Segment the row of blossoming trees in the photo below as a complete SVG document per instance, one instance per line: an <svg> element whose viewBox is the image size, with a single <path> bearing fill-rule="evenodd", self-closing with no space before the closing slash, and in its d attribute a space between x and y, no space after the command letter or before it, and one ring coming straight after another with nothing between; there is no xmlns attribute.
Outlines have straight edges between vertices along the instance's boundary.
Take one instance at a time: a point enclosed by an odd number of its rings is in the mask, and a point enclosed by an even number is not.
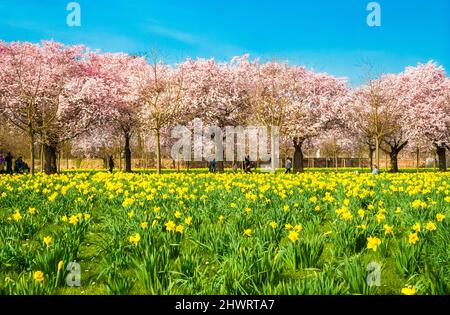
<svg viewBox="0 0 450 315"><path fill-rule="evenodd" d="M327 141L344 150L351 151L364 144L379 166L380 150L390 154L392 171L397 171L397 156L405 148L431 148L437 153L441 170L446 170L446 150L450 150L450 80L443 69L432 62L405 69L402 73L382 75L357 88L350 88L345 80L283 62L251 60L247 55L233 58L230 62L217 62L212 59L187 60L176 65L168 65L154 53L146 57L117 53L101 53L82 46L68 46L52 41L44 41L39 44L24 42L0 43L0 112L10 126L22 130L29 140L32 173L34 173L34 147L37 142L43 146L46 173L57 172L56 159L58 150L70 140L73 150L90 156L105 153L119 138L123 146L126 171L131 171L131 144L133 137L142 130L151 131L154 141L157 171L161 170L161 144L171 144L166 134L175 124L188 124L195 116L207 123L221 127L254 124L264 125L268 128L278 127L284 142L294 147L294 170L303 171L303 146L315 146Z"/></svg>

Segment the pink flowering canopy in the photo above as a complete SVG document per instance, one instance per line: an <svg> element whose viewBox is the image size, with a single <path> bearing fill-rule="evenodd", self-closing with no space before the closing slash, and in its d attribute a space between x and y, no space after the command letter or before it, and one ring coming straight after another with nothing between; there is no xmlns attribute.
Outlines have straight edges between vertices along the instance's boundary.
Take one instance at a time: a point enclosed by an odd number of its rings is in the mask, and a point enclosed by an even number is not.
<svg viewBox="0 0 450 315"><path fill-rule="evenodd" d="M214 124L221 127L259 124L267 127L276 126L281 132L283 145L289 147L295 138L298 145L304 142L309 150L331 140L344 151L355 152L363 146L373 146L374 138L379 140L384 149L390 146L396 150L430 149L450 144L450 79L442 67L433 62L405 68L403 72L396 74L385 74L359 87L349 88L345 79L276 60L265 61L250 59L249 55L237 56L227 62L218 62L213 59L188 59L178 64L170 65L161 60L120 53L105 53L90 50L82 46L68 46L52 41L44 41L37 44L22 42L0 43L0 112L10 124L20 128L29 135L32 142L36 141L56 147L70 139L74 153L81 155L100 155L107 151L124 137L129 143L137 132L146 139L147 147L159 150L160 145L171 145L170 130L176 124L188 124L195 117L200 118L207 124Z"/></svg>

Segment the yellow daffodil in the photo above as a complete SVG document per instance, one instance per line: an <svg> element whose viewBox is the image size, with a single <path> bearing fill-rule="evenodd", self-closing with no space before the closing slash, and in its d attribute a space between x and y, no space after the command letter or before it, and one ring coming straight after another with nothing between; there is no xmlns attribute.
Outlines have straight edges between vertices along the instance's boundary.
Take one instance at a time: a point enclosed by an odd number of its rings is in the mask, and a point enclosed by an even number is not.
<svg viewBox="0 0 450 315"><path fill-rule="evenodd" d="M43 238L43 241L46 246L49 247L52 242L52 238L51 236L47 236Z"/></svg>
<svg viewBox="0 0 450 315"><path fill-rule="evenodd" d="M419 239L417 232L415 233L410 233L408 237L408 239L409 243L414 245L415 244L416 244Z"/></svg>
<svg viewBox="0 0 450 315"><path fill-rule="evenodd" d="M59 261L57 268L57 272L60 272L62 269L64 265L64 262L63 261Z"/></svg>
<svg viewBox="0 0 450 315"><path fill-rule="evenodd" d="M299 233L296 231L290 231L288 237L292 242L296 242L299 238Z"/></svg>
<svg viewBox="0 0 450 315"><path fill-rule="evenodd" d="M166 230L167 231L171 232L174 231L175 231L176 226L175 222L174 222L170 220L171 221L169 221L165 224Z"/></svg>
<svg viewBox="0 0 450 315"><path fill-rule="evenodd" d="M405 295L415 295L416 293L416 288L414 287L404 287L406 288L402 288L401 293Z"/></svg>
<svg viewBox="0 0 450 315"><path fill-rule="evenodd" d="M140 234L138 233L136 233L136 234L129 237L129 242L135 245L136 247L139 242L140 242L141 238Z"/></svg>
<svg viewBox="0 0 450 315"><path fill-rule="evenodd" d="M175 232L176 231L178 233L182 234L184 231L184 226L182 225L177 225L176 228Z"/></svg>
<svg viewBox="0 0 450 315"><path fill-rule="evenodd" d="M38 282L39 282L39 283L44 281L44 277L45 277L43 272L41 271L36 271L33 276L34 280Z"/></svg>
<svg viewBox="0 0 450 315"><path fill-rule="evenodd" d="M75 225L77 224L79 220L78 216L72 215L71 217L70 215L69 222L69 223Z"/></svg>
<svg viewBox="0 0 450 315"><path fill-rule="evenodd" d="M371 250L376 251L378 246L381 244L381 240L379 238L375 237L368 237L367 240L367 248L369 249L373 249Z"/></svg>
<svg viewBox="0 0 450 315"><path fill-rule="evenodd" d="M18 222L19 221L23 219L22 215L20 214L19 210L15 210L17 211L13 214L12 218L13 216L14 221Z"/></svg>
<svg viewBox="0 0 450 315"><path fill-rule="evenodd" d="M388 235L393 234L393 226L391 226L387 224L384 225L385 235Z"/></svg>
<svg viewBox="0 0 450 315"><path fill-rule="evenodd" d="M428 223L427 221L426 228L427 230L431 232L431 231L435 231L437 229L435 223L431 221L429 221Z"/></svg>
<svg viewBox="0 0 450 315"><path fill-rule="evenodd" d="M192 217L190 216L188 217L184 220L185 224L190 225L192 224Z"/></svg>

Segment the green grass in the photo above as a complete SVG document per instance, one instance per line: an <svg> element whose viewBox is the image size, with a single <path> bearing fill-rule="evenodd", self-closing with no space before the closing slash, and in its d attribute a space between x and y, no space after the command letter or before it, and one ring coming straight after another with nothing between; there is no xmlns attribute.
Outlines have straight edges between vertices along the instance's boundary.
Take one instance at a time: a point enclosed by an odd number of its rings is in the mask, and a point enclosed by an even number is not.
<svg viewBox="0 0 450 315"><path fill-rule="evenodd" d="M187 174L166 170L164 175L142 172L132 174L92 172L67 172L52 176L0 176L0 294L392 294L399 294L406 285L414 285L420 294L449 294L450 274L448 263L450 233L448 224L450 179L449 174L404 172L399 174L356 174L351 171L337 173L320 170L297 175L269 174L210 174L200 169ZM64 261L64 266L74 259L81 265L81 287L68 287L64 281L67 271L57 272L58 261ZM404 242L407 249L416 249L416 260L411 274L403 274L397 267L398 261L405 250L400 247ZM382 264L381 287L367 287L367 264L373 261ZM409 244L407 240L415 222L422 222L417 245ZM289 223L294 227L301 223L298 240L292 242L284 225ZM379 237L382 243L375 252L367 247L367 236ZM165 224L171 221L183 228L183 233L166 231ZM83 217L74 224L62 221L64 215L70 217L79 213ZM45 279L41 284L32 278L37 270L45 270ZM384 235L384 224L394 225L394 235ZM128 239L138 233L141 239L134 246ZM426 224L431 221L437 226L435 231L426 231ZM48 248L42 243L45 236L52 236L52 242ZM448 217L440 223L435 219L438 212ZM379 222L377 214L384 212L386 217ZM364 218L359 217L358 209L365 209ZM426 205L414 206L415 200L421 200ZM31 206L38 212L33 215L27 212ZM244 236L244 230L251 228L251 236ZM148 229L141 228L141 222L148 222ZM54 201L48 199L54 192L58 193ZM13 219L18 209L22 219ZM350 219L343 217L346 212L352 214ZM277 223L276 229L268 224L273 221ZM365 230L358 228L362 224L367 225ZM326 200L327 192L333 201ZM192 223L184 222L191 216ZM401 213L395 211L399 206Z"/></svg>

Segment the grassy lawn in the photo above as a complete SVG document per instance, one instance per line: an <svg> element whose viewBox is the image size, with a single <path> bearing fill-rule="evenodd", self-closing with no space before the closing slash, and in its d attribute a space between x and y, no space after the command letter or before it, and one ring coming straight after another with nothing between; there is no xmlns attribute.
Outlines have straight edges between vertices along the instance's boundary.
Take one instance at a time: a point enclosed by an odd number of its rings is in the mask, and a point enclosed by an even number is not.
<svg viewBox="0 0 450 315"><path fill-rule="evenodd" d="M406 171L397 174L383 173L374 176L366 172L355 173L355 169L340 169L338 173L331 169L307 169L306 173L290 175L261 173L246 174L230 172L209 174L207 169L195 169L188 173L165 169L162 175L140 170L130 174L93 171L65 171L52 177L39 174L33 178L27 175L0 176L0 294L398 294L411 292L419 294L450 294L450 235L448 221L450 214L450 176L445 173ZM73 274L79 274L81 286L69 286L76 278ZM79 267L67 270L69 264L75 260Z"/></svg>

